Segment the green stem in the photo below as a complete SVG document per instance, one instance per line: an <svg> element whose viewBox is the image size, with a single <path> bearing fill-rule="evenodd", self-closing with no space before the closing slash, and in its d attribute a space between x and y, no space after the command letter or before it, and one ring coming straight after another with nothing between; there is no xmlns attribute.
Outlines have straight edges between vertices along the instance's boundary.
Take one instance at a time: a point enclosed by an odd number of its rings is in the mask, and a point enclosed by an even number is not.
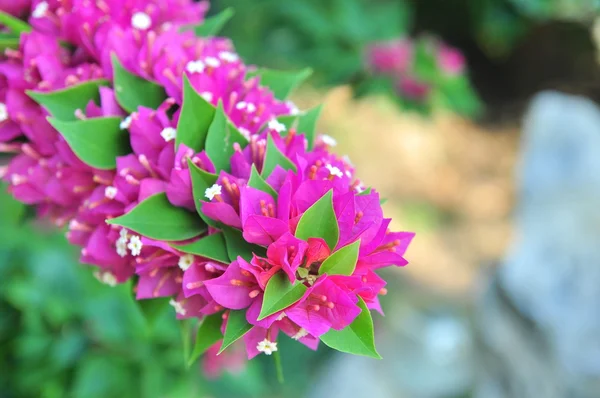
<svg viewBox="0 0 600 398"><path fill-rule="evenodd" d="M284 380L283 369L280 356L279 351L275 351L273 354L275 362L275 365L277 373L277 378L280 384L284 384Z"/></svg>

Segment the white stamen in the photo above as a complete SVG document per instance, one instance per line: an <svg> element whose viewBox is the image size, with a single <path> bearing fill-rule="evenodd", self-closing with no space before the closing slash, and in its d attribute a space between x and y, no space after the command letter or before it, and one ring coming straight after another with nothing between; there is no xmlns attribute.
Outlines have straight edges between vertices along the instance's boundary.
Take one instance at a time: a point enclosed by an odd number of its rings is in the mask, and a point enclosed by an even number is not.
<svg viewBox="0 0 600 398"><path fill-rule="evenodd" d="M360 193L364 192L365 188L363 186L359 185L357 185L354 190L356 191L354 192Z"/></svg>
<svg viewBox="0 0 600 398"><path fill-rule="evenodd" d="M123 130L127 129L130 127L132 120L132 119L131 115L129 115L120 122L120 129Z"/></svg>
<svg viewBox="0 0 600 398"><path fill-rule="evenodd" d="M160 134L165 141L168 142L176 138L176 136L177 132L175 128L171 127L165 127Z"/></svg>
<svg viewBox="0 0 600 398"><path fill-rule="evenodd" d="M131 236L131 237L127 246L133 256L137 256L140 254L143 247L143 243L141 241L140 237L136 235Z"/></svg>
<svg viewBox="0 0 600 398"><path fill-rule="evenodd" d="M151 27L152 21L149 15L143 12L137 12L132 16L131 20L131 24L134 28L142 30L145 30Z"/></svg>
<svg viewBox="0 0 600 398"><path fill-rule="evenodd" d="M123 258L127 256L127 238L126 236L124 237L120 237L116 242L116 251L119 256Z"/></svg>
<svg viewBox="0 0 600 398"><path fill-rule="evenodd" d="M321 140L325 145L333 147L337 145L337 141L332 137L328 135L321 135L320 138Z"/></svg>
<svg viewBox="0 0 600 398"><path fill-rule="evenodd" d="M345 173L346 176L350 178L352 175L350 171L348 170L346 170Z"/></svg>
<svg viewBox="0 0 600 398"><path fill-rule="evenodd" d="M6 105L4 103L0 103L0 122L2 122L8 119L9 116L8 113Z"/></svg>
<svg viewBox="0 0 600 398"><path fill-rule="evenodd" d="M343 175L342 171L337 167L333 166L329 164L326 164L326 167L329 171L331 176L332 175L340 178L344 176Z"/></svg>
<svg viewBox="0 0 600 398"><path fill-rule="evenodd" d="M239 58L237 54L227 51L223 51L219 53L219 58L227 62L232 62L230 63L236 62Z"/></svg>
<svg viewBox="0 0 600 398"><path fill-rule="evenodd" d="M275 119L273 119L268 122L268 128L272 130L274 130L278 133L280 133L284 131L286 131L286 126Z"/></svg>
<svg viewBox="0 0 600 398"><path fill-rule="evenodd" d="M212 68L218 68L221 64L219 60L217 58L213 57L206 57L204 62L205 62L206 65Z"/></svg>
<svg viewBox="0 0 600 398"><path fill-rule="evenodd" d="M194 260L194 256L191 254L185 254L179 258L178 265L183 271L185 271L193 264Z"/></svg>
<svg viewBox="0 0 600 398"><path fill-rule="evenodd" d="M238 131L247 139L251 138L250 137L250 131L242 127L240 127Z"/></svg>
<svg viewBox="0 0 600 398"><path fill-rule="evenodd" d="M241 101L237 103L235 107L237 110L241 110L246 108L247 104L245 101Z"/></svg>
<svg viewBox="0 0 600 398"><path fill-rule="evenodd" d="M33 12L32 13L32 17L36 18L40 18L44 17L49 7L48 3L45 1L41 1L43 2L38 3Z"/></svg>
<svg viewBox="0 0 600 398"><path fill-rule="evenodd" d="M256 111L256 106L252 103L248 103L246 108L248 113L254 113L252 112Z"/></svg>
<svg viewBox="0 0 600 398"><path fill-rule="evenodd" d="M291 101L287 101L286 104L289 110L289 113L292 115L298 115L300 112L299 108Z"/></svg>
<svg viewBox="0 0 600 398"><path fill-rule="evenodd" d="M215 184L205 190L205 197L211 200L217 195L220 195L222 191L222 186L219 186L221 185L215 183Z"/></svg>
<svg viewBox="0 0 600 398"><path fill-rule="evenodd" d="M169 302L169 303L175 310L177 314L184 316L186 315L186 311L183 307L181 303L173 299L172 298Z"/></svg>
<svg viewBox="0 0 600 398"><path fill-rule="evenodd" d="M186 66L186 70L190 73L201 73L203 72L205 68L205 64L200 60L195 60L197 61L189 61Z"/></svg>
<svg viewBox="0 0 600 398"><path fill-rule="evenodd" d="M126 229L124 228L122 228L119 233L120 238L124 238L127 239L128 237L128 233Z"/></svg>
<svg viewBox="0 0 600 398"><path fill-rule="evenodd" d="M267 339L264 339L257 344L257 351L262 352L267 355L271 355L274 352L278 350L277 348L277 344L276 342L272 342Z"/></svg>
<svg viewBox="0 0 600 398"><path fill-rule="evenodd" d="M110 199L111 200L115 198L118 192L118 190L116 187L112 186L108 186L107 188L106 186L104 193L106 198Z"/></svg>
<svg viewBox="0 0 600 398"><path fill-rule="evenodd" d="M97 270L94 274L94 275L98 281L109 286L113 287L117 285L117 280L115 276L115 275L110 272L106 271L102 272Z"/></svg>
<svg viewBox="0 0 600 398"><path fill-rule="evenodd" d="M292 336L292 339L297 340L308 335L308 331L303 328L300 328L300 329L296 334Z"/></svg>
<svg viewBox="0 0 600 398"><path fill-rule="evenodd" d="M208 102L212 102L213 98L213 94L210 92L203 92L199 95Z"/></svg>
<svg viewBox="0 0 600 398"><path fill-rule="evenodd" d="M278 321L280 321L284 319L287 315L285 312L283 312L275 319Z"/></svg>

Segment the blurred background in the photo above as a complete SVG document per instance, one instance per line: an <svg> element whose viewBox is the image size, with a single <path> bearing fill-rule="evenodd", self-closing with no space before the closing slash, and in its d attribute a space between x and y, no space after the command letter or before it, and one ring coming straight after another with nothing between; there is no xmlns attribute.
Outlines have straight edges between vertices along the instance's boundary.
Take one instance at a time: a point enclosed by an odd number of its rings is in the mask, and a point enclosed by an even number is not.
<svg viewBox="0 0 600 398"><path fill-rule="evenodd" d="M324 102L319 131L338 139L337 154L350 156L360 178L387 199L384 209L394 228L418 233L407 254L409 266L384 272L390 286L382 304L387 316L374 315L381 361L338 354L323 346L315 353L289 340L279 339L286 384L278 384L273 363L264 356L215 378L199 364L188 370L184 367L181 331L170 308L147 321L128 296L126 285L112 288L98 283L62 235L27 221L28 210L0 193L0 397L338 397L407 398L600 397L600 282L598 256L600 185L600 112L594 102L600 98L598 52L600 1L590 0L217 0L211 2L210 16L232 6L236 13L223 30L248 63L280 69L313 68L313 78L292 96L302 110Z"/></svg>

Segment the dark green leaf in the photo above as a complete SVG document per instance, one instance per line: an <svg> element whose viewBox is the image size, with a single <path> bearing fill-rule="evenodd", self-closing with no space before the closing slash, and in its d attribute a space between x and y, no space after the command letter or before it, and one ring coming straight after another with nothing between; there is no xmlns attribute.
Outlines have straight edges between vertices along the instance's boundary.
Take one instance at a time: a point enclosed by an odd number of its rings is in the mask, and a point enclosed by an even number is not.
<svg viewBox="0 0 600 398"><path fill-rule="evenodd" d="M322 105L319 105L309 110L303 115L299 116L297 130L298 134L304 134L307 140L309 150L313 148L316 131L317 121L319 117L322 110Z"/></svg>
<svg viewBox="0 0 600 398"><path fill-rule="evenodd" d="M219 102L213 119L208 131L206 139L206 153L213 163L217 171L223 170L230 171L230 159L234 152L233 144L238 143L243 148L249 142L232 124L225 113L221 102Z"/></svg>
<svg viewBox="0 0 600 398"><path fill-rule="evenodd" d="M281 71L261 68L256 71L249 74L249 76L259 76L261 85L270 88L276 98L282 100L286 99L291 93L294 90L305 80L312 74L312 69L308 68L298 71Z"/></svg>
<svg viewBox="0 0 600 398"><path fill-rule="evenodd" d="M276 167L278 165L285 170L293 170L295 173L297 170L295 164L280 151L277 147L271 135L269 135L267 139L267 145L265 158L261 174L265 179L269 177Z"/></svg>
<svg viewBox="0 0 600 398"><path fill-rule="evenodd" d="M114 169L116 166L116 158L131 152L129 144L128 134L120 128L121 119L117 117L104 117L73 121L62 121L52 118L47 119L51 125L58 130L68 143L70 147L81 161L93 167L100 169Z"/></svg>
<svg viewBox="0 0 600 398"><path fill-rule="evenodd" d="M223 233L214 233L216 234L209 235L192 243L181 245L171 245L177 250L217 261L225 263L229 263L229 259L226 245Z"/></svg>
<svg viewBox="0 0 600 398"><path fill-rule="evenodd" d="M177 127L177 132L175 149L182 143L198 152L204 149L206 139L210 126L215 114L215 107L198 94L196 90L191 85L186 75L184 75L183 86L183 103Z"/></svg>
<svg viewBox="0 0 600 398"><path fill-rule="evenodd" d="M109 86L109 80L101 79L81 83L64 89L50 92L37 92L29 90L27 94L39 104L46 109L55 118L62 121L72 121L79 120L75 115L75 111L79 109L84 112L87 105L92 101L99 105L100 99L99 86Z"/></svg>
<svg viewBox="0 0 600 398"><path fill-rule="evenodd" d="M221 313L217 313L204 318L198 330L193 350L188 362L188 366L190 366L209 348L223 338L221 331L221 326L223 322L222 315Z"/></svg>
<svg viewBox="0 0 600 398"><path fill-rule="evenodd" d="M311 237L320 238L324 239L332 251L337 244L339 237L339 228L333 207L332 194L331 189L321 198L310 207L306 211L299 220L296 230L296 237L303 240L306 240Z"/></svg>
<svg viewBox="0 0 600 398"><path fill-rule="evenodd" d="M241 231L233 228L224 226L222 229L224 234L227 246L227 250L230 261L235 261L239 255L248 262L253 258L253 253L259 256L266 256L266 249L260 246L248 243L243 237Z"/></svg>
<svg viewBox="0 0 600 398"><path fill-rule="evenodd" d="M144 79L131 73L124 68L117 58L116 54L112 54L112 63L114 75L114 88L117 101L123 109L131 113L137 110L139 106L155 109L167 98L167 96L163 87L153 82Z"/></svg>
<svg viewBox="0 0 600 398"><path fill-rule="evenodd" d="M341 248L329 256L321 265L319 269L319 274L327 273L329 275L352 275L355 269L358 259L360 244L360 239L351 244Z"/></svg>
<svg viewBox="0 0 600 398"><path fill-rule="evenodd" d="M149 327L152 327L160 316L166 309L169 305L169 299L165 298L146 299L138 300L134 298L135 301L139 310L146 322Z"/></svg>
<svg viewBox="0 0 600 398"><path fill-rule="evenodd" d="M222 345L219 351L219 354L223 352L223 351L236 341L245 335L253 326L247 322L246 317L246 310L237 310L239 311L230 310L229 313L225 332Z"/></svg>
<svg viewBox="0 0 600 398"><path fill-rule="evenodd" d="M248 186L258 189L264 192L270 194L276 201L278 196L276 192L261 176L258 172L256 168L254 162L252 165L250 178L248 182Z"/></svg>
<svg viewBox="0 0 600 398"><path fill-rule="evenodd" d="M201 209L202 207L202 201L206 201L205 193L207 188L211 187L218 179L217 175L205 171L196 166L189 158L188 161L188 165L192 182L192 188L194 200L197 212L205 223L216 228L217 222L204 214Z"/></svg>
<svg viewBox="0 0 600 398"><path fill-rule="evenodd" d="M173 206L168 200L165 193L160 193L149 197L140 203L125 215L115 218L107 220L107 224L118 225L130 229L139 234L152 239L171 241L179 241L193 238L206 231L206 225L196 216L185 209Z"/></svg>
<svg viewBox="0 0 600 398"><path fill-rule="evenodd" d="M373 323L371 315L363 299L359 297L359 305L361 312L351 325L342 330L338 331L332 329L321 337L321 341L328 346L339 351L357 355L366 356L381 359L381 357L375 348L374 337Z"/></svg>
<svg viewBox="0 0 600 398"><path fill-rule="evenodd" d="M296 282L295 284L291 284L287 275L283 272L279 272L269 279L265 289L262 307L258 319L261 320L268 316L286 308L300 300L307 290L306 286L300 282Z"/></svg>
<svg viewBox="0 0 600 398"><path fill-rule="evenodd" d="M33 29L31 26L17 18L7 13L0 11L0 25L6 26L11 32L16 33L29 32Z"/></svg>
<svg viewBox="0 0 600 398"><path fill-rule="evenodd" d="M216 36L227 22L232 18L234 14L234 10L231 8L227 8L218 14L211 17L205 19L201 25L194 27L194 32L196 36L203 37L207 37Z"/></svg>
<svg viewBox="0 0 600 398"><path fill-rule="evenodd" d="M6 35L8 36L4 36L0 37L0 51L5 52L3 51L9 48L12 49L18 49L20 41L19 37L11 36L13 37Z"/></svg>

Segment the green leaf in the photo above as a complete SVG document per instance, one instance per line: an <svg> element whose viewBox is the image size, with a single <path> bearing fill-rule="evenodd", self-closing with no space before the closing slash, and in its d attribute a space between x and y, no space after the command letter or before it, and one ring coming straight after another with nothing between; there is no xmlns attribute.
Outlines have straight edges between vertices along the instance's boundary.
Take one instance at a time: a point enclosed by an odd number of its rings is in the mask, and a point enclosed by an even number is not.
<svg viewBox="0 0 600 398"><path fill-rule="evenodd" d="M151 196L144 200L123 216L107 220L107 224L122 226L148 238L169 241L179 241L193 238L206 231L206 225L197 217L185 209L173 206L168 200L165 193L160 193Z"/></svg>
<svg viewBox="0 0 600 398"><path fill-rule="evenodd" d="M210 259L224 263L229 263L229 259L225 239L223 233L214 233L216 234L209 235L192 243L181 245L171 244L172 247L180 251Z"/></svg>
<svg viewBox="0 0 600 398"><path fill-rule="evenodd" d="M190 173L192 184L192 188L194 200L197 212L204 222L210 226L217 227L217 222L204 214L201 209L202 207L202 201L206 201L205 190L217 182L218 176L201 169L192 162L191 159L188 159L188 166Z"/></svg>
<svg viewBox="0 0 600 398"><path fill-rule="evenodd" d="M333 207L332 194L332 190L330 190L309 208L305 212L300 219L297 226L295 236L300 239L305 240L311 237L320 238L324 239L332 251L337 244L339 237L339 228Z"/></svg>
<svg viewBox="0 0 600 398"><path fill-rule="evenodd" d="M278 196L277 192L264 180L258 172L256 168L254 162L252 165L250 178L248 182L248 186L258 189L272 196L276 201Z"/></svg>
<svg viewBox="0 0 600 398"><path fill-rule="evenodd" d="M227 348L236 341L245 335L253 326L247 322L246 317L246 310L230 310L229 313L226 327L222 345L218 353L219 354L223 352Z"/></svg>
<svg viewBox="0 0 600 398"><path fill-rule="evenodd" d="M202 24L194 27L194 32L196 36L203 37L207 37L216 36L227 22L232 18L234 14L234 10L231 8L227 8L218 14L208 18L206 18Z"/></svg>
<svg viewBox="0 0 600 398"><path fill-rule="evenodd" d="M33 29L31 26L17 18L7 13L0 11L0 25L4 25L6 27L11 31L15 33L29 32Z"/></svg>
<svg viewBox="0 0 600 398"><path fill-rule="evenodd" d="M315 138L317 122L318 119L322 110L322 105L319 105L309 110L304 114L299 116L297 128L297 132L300 134L304 134L307 140L309 150L313 148Z"/></svg>
<svg viewBox="0 0 600 398"><path fill-rule="evenodd" d="M204 149L206 139L210 126L215 114L215 107L204 99L191 85L187 76L188 75L184 75L183 86L183 103L177 127L177 131L175 149L182 143L198 152Z"/></svg>
<svg viewBox="0 0 600 398"><path fill-rule="evenodd" d="M114 74L114 88L117 101L123 109L131 113L137 110L139 106L155 109L167 98L167 96L163 87L153 82L144 79L131 73L124 68L117 58L116 54L112 54L112 63Z"/></svg>
<svg viewBox="0 0 600 398"><path fill-rule="evenodd" d="M248 262L253 258L253 253L259 256L266 256L266 249L263 247L249 243L243 238L241 231L224 225L222 228L227 246L227 250L230 261L235 261L239 255Z"/></svg>
<svg viewBox="0 0 600 398"><path fill-rule="evenodd" d="M261 68L257 70L247 75L252 76L259 76L261 85L270 88L276 98L282 100L286 99L291 93L294 90L313 73L311 68L306 68L299 71L283 71Z"/></svg>
<svg viewBox="0 0 600 398"><path fill-rule="evenodd" d="M9 48L12 49L19 49L20 39L18 36L14 36L9 34L10 35L4 35L0 36L0 51L5 52L3 51Z"/></svg>
<svg viewBox="0 0 600 398"><path fill-rule="evenodd" d="M143 317L146 322L147 326L152 327L160 316L166 309L169 305L169 299L164 298L146 299L138 300L134 298L136 305Z"/></svg>
<svg viewBox="0 0 600 398"><path fill-rule="evenodd" d="M93 100L96 104L100 104L100 99L99 86L109 86L109 80L102 79L84 82L64 89L51 92L36 92L30 90L26 93L40 105L48 110L54 118L64 121L73 121L80 120L74 115L77 109L84 111L89 102Z"/></svg>
<svg viewBox="0 0 600 398"><path fill-rule="evenodd" d="M53 127L60 132L79 159L90 166L95 168L108 170L116 168L116 158L131 152L129 142L129 138L127 132L120 129L121 118L115 117L103 117L74 121L63 121L52 118L47 119Z"/></svg>
<svg viewBox="0 0 600 398"><path fill-rule="evenodd" d="M344 329L339 331L333 329L321 336L321 341L328 346L339 351L357 355L367 356L373 358L382 359L375 347L373 323L371 315L363 299L359 297L359 305L361 312L353 322L353 323Z"/></svg>
<svg viewBox="0 0 600 398"><path fill-rule="evenodd" d="M271 135L269 135L267 139L267 145L265 158L261 174L264 178L268 178L271 173L272 173L278 164L281 167L285 170L293 170L295 173L297 170L295 164L280 151L277 147Z"/></svg>
<svg viewBox="0 0 600 398"><path fill-rule="evenodd" d="M302 283L297 281L295 284L291 284L287 275L283 272L279 272L269 279L265 289L262 307L258 319L261 320L268 316L286 308L300 300L308 288Z"/></svg>
<svg viewBox="0 0 600 398"><path fill-rule="evenodd" d="M360 239L351 244L341 248L329 256L321 265L319 269L319 274L327 273L329 275L352 275L355 269L358 260L360 244Z"/></svg>
<svg viewBox="0 0 600 398"><path fill-rule="evenodd" d="M198 330L193 350L187 364L189 368L206 350L223 338L221 331L221 326L223 321L221 312L204 318Z"/></svg>
<svg viewBox="0 0 600 398"><path fill-rule="evenodd" d="M296 128L297 126L298 121L299 117L298 115L287 115L285 116L281 116L277 118L278 122L282 123L286 128L287 129L283 132L279 134L282 136L288 135L287 134L291 128Z"/></svg>
<svg viewBox="0 0 600 398"><path fill-rule="evenodd" d="M221 102L219 102L212 122L209 128L206 140L206 153L213 163L217 171L223 170L230 171L230 159L234 152L233 144L238 143L243 148L249 142L232 124L225 113Z"/></svg>

